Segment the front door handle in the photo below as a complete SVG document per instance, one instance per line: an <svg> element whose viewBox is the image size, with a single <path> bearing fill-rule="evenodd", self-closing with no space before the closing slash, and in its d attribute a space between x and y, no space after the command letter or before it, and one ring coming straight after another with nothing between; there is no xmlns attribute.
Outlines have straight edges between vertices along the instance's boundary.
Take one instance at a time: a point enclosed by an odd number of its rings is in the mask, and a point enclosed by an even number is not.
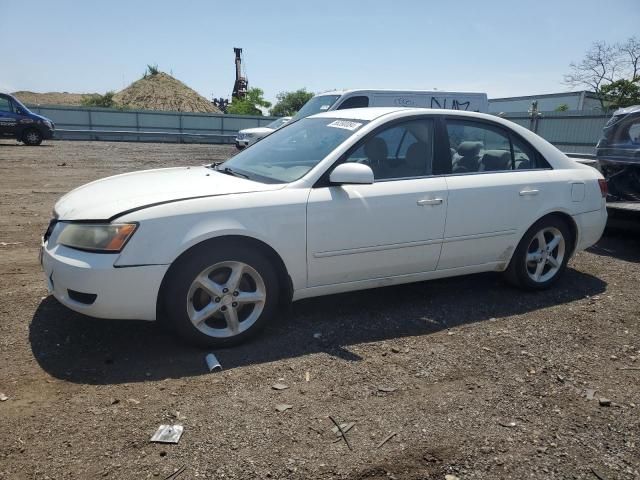
<svg viewBox="0 0 640 480"><path fill-rule="evenodd" d="M540 190L534 189L530 189L526 190L523 190L519 192L519 195L522 196L531 196L538 195L539 191Z"/></svg>
<svg viewBox="0 0 640 480"><path fill-rule="evenodd" d="M432 199L422 199L417 201L417 205L421 206L430 205L438 205L443 203L443 199L441 198L436 198Z"/></svg>

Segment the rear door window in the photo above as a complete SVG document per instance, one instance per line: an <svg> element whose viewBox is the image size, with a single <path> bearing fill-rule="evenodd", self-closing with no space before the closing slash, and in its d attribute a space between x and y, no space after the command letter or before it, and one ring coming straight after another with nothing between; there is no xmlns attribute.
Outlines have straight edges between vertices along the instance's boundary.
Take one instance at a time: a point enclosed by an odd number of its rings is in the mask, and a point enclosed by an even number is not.
<svg viewBox="0 0 640 480"><path fill-rule="evenodd" d="M512 170L511 146L508 134L497 128L477 122L471 122L464 120L446 120L451 158L451 173L470 173L488 171L497 171Z"/></svg>
<svg viewBox="0 0 640 480"><path fill-rule="evenodd" d="M504 171L549 168L547 164L536 150L513 133L501 127L482 122L448 119L446 123L447 134L449 146L451 173L458 174L481 172Z"/></svg>

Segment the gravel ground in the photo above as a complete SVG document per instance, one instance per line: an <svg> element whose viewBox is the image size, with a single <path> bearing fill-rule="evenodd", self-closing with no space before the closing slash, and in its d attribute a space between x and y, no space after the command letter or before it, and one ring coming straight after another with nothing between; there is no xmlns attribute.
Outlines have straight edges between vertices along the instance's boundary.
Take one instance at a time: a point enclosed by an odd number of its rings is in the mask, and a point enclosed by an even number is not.
<svg viewBox="0 0 640 480"><path fill-rule="evenodd" d="M96 320L71 312L48 296L37 260L39 241L56 199L71 188L103 176L145 168L206 163L233 155L233 146L84 142L49 142L43 147L27 147L0 141L0 394L0 479L143 478L182 478L401 479L487 478L640 479L640 237L625 230L609 231L597 246L574 257L564 279L551 291L533 294L512 289L493 273L303 300L250 344L216 352L225 370L208 374L204 361L206 351L187 346L150 323ZM159 424L182 424L186 430L177 446L148 443ZM332 418L341 423L356 422L346 434L348 444L332 432ZM280 413L275 407L283 403L292 407ZM276 382L289 387L276 391Z"/></svg>

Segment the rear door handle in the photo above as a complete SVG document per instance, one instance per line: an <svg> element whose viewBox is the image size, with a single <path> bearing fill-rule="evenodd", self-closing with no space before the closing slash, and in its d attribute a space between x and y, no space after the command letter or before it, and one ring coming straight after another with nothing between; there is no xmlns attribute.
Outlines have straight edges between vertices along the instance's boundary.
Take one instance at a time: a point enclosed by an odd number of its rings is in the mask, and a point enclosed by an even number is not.
<svg viewBox="0 0 640 480"><path fill-rule="evenodd" d="M519 192L519 195L522 196L529 196L538 195L539 191L540 190L534 189L531 189L527 190L523 190Z"/></svg>
<svg viewBox="0 0 640 480"><path fill-rule="evenodd" d="M421 206L430 205L438 205L443 203L443 199L441 198L436 198L432 199L422 199L417 201L417 205Z"/></svg>

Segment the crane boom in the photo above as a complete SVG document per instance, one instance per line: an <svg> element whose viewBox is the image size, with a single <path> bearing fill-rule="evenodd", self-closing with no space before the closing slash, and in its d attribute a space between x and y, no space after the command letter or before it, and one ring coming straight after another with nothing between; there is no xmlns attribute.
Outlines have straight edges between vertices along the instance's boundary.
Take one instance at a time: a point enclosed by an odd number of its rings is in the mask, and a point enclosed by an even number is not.
<svg viewBox="0 0 640 480"><path fill-rule="evenodd" d="M234 47L235 59L235 65L236 69L235 80L232 95L232 97L240 99L244 98L247 92L248 86L248 79L242 75L242 60L241 56L242 52L242 48L238 48Z"/></svg>

